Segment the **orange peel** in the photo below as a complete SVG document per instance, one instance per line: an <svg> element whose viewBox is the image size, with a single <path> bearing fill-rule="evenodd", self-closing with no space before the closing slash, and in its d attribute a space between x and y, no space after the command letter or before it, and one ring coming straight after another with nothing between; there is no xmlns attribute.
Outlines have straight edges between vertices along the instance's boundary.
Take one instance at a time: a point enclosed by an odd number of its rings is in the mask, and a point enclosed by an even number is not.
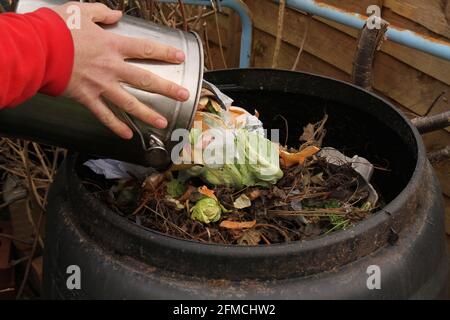
<svg viewBox="0 0 450 320"><path fill-rule="evenodd" d="M294 165L303 164L307 158L317 154L320 150L321 149L315 146L310 146L299 152L295 153L291 153L280 149L279 153L280 155L280 161L283 166L288 168L294 166Z"/></svg>

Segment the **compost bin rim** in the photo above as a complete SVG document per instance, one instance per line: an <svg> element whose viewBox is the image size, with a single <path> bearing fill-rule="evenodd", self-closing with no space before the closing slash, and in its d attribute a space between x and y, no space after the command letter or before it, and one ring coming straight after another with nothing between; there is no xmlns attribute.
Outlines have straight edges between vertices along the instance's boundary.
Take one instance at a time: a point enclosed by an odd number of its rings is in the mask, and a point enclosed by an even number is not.
<svg viewBox="0 0 450 320"><path fill-rule="evenodd" d="M415 188L420 182L424 167L426 163L424 147L420 135L417 130L406 117L402 114L390 103L385 99L378 95L346 82L328 77L317 75L312 73L284 70L276 70L264 68L250 68L246 69L232 69L211 71L207 73L224 72L244 72L255 71L289 73L295 73L324 79L328 81L336 82L363 92L391 107L391 110L405 122L411 131L415 141L417 153L417 159L413 174L407 184L398 195L383 208L375 212L369 217L350 228L345 230L340 230L327 235L322 235L309 240L297 241L292 242L267 245L251 246L229 245L210 243L204 243L193 240L179 238L156 231L139 225L119 215L108 208L98 199L88 193L86 188L82 185L82 190L89 198L103 207L109 214L104 216L111 223L126 231L148 240L152 240L156 237L164 241L160 244L166 247L170 247L175 249L194 250L200 252L214 247L214 250L207 253L216 255L229 254L229 250L232 249L234 255L256 256L276 254L280 254L280 248L284 249L283 254L293 252L315 250L319 248L346 240L350 237L353 238L358 235L362 235L373 228L392 219L401 208L404 203L403 199L407 197L413 192ZM81 185L81 181L76 174L71 177L76 176L77 183ZM225 86L218 84L219 88ZM71 160L76 160L76 156Z"/></svg>

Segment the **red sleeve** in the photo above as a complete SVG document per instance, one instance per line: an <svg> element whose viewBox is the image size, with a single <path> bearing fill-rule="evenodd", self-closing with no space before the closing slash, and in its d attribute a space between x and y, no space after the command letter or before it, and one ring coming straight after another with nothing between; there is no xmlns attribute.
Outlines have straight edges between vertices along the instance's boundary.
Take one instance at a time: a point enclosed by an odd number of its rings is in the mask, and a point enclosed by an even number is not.
<svg viewBox="0 0 450 320"><path fill-rule="evenodd" d="M74 47L71 34L63 19L55 12L49 9L43 8L32 13L24 14L5 13L0 15L0 108L16 106L39 92L55 96L61 94L67 86L71 76L74 58Z"/></svg>

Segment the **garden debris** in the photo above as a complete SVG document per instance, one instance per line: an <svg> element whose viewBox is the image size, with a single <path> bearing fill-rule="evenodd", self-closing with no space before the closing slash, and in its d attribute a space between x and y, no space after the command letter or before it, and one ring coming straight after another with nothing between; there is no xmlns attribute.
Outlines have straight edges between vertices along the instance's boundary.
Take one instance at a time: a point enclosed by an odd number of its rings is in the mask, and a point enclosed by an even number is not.
<svg viewBox="0 0 450 320"><path fill-rule="evenodd" d="M308 158L316 154L320 151L320 148L319 148L315 146L309 146L307 147L301 151L294 153L290 153L284 150L280 150L280 159L281 165L288 168L298 164L302 165L306 160Z"/></svg>
<svg viewBox="0 0 450 320"><path fill-rule="evenodd" d="M234 202L233 204L236 209L242 209L247 208L251 206L251 201L247 195L245 194L241 194Z"/></svg>
<svg viewBox="0 0 450 320"><path fill-rule="evenodd" d="M151 192L155 192L161 185L165 178L165 175L162 173L154 173L152 174L146 178L142 186L144 190Z"/></svg>
<svg viewBox="0 0 450 320"><path fill-rule="evenodd" d="M235 221L225 220L220 223L219 227L229 229L248 229L253 228L256 224L256 220L245 222L239 222Z"/></svg>
<svg viewBox="0 0 450 320"><path fill-rule="evenodd" d="M328 120L328 116L329 115L325 114L324 118L316 124L311 124L311 123L304 127L303 133L299 139L303 143L299 149L302 150L310 146L322 147L323 140L326 134L325 126Z"/></svg>
<svg viewBox="0 0 450 320"><path fill-rule="evenodd" d="M203 186L198 189L199 193L200 193L207 197L212 198L216 200L217 200L217 198L214 194L214 191L210 189L206 186Z"/></svg>
<svg viewBox="0 0 450 320"><path fill-rule="evenodd" d="M257 230L255 229L249 229L245 231L237 241L237 244L242 245L253 246L257 245L261 242L262 238L262 234Z"/></svg>
<svg viewBox="0 0 450 320"><path fill-rule="evenodd" d="M327 114L317 124L308 124L300 138L301 144L295 148L283 147L269 140L264 136L262 124L258 118L259 114L252 115L243 109L231 105L227 111L212 102L215 95L205 90L196 117L203 122L191 130L188 143L182 150L180 158L187 161L176 164L167 173L154 173L144 179L136 177L126 180L127 189L135 192L134 206L122 205L117 193L95 191L113 209L143 226L176 237L208 243L247 245L265 245L304 240L348 228L367 217L383 203L370 182L374 166L366 159L356 156L349 158L335 149L322 146L326 131ZM209 161L211 155L225 156L224 147L233 147L231 163ZM258 143L264 145L272 154L259 152L255 147ZM205 151L209 148L216 150L204 159ZM111 190L121 181L111 182Z"/></svg>
<svg viewBox="0 0 450 320"><path fill-rule="evenodd" d="M351 164L351 167L356 171L368 182L370 181L374 170L374 166L366 159L357 155L351 158L347 157L336 149L328 147L320 149L320 157L325 158L327 162L338 165L346 164Z"/></svg>
<svg viewBox="0 0 450 320"><path fill-rule="evenodd" d="M110 159L97 159L95 160L87 160L84 164L97 174L103 175L107 179L128 179L133 177L136 178L141 178L146 176L155 169L145 167L116 160Z"/></svg>

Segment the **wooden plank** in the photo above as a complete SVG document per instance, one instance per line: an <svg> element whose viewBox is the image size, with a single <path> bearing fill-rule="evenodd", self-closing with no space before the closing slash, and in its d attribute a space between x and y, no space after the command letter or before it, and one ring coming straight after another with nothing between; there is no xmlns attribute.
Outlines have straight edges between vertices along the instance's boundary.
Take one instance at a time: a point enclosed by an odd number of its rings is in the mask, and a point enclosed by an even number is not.
<svg viewBox="0 0 450 320"><path fill-rule="evenodd" d="M239 16L234 13L229 16L228 20L227 41L226 45L227 51L227 61L228 67L238 67L240 58L240 51L241 47L240 45L242 28Z"/></svg>
<svg viewBox="0 0 450 320"><path fill-rule="evenodd" d="M223 47L226 49L229 44L229 34L231 34L228 29L229 25L229 18L227 15L219 14L219 29ZM214 14L204 19L204 21L207 25L208 37L209 41L213 42L214 44L219 45L219 38L215 21ZM198 32L203 35L203 28Z"/></svg>
<svg viewBox="0 0 450 320"><path fill-rule="evenodd" d="M450 111L450 102L449 104L450 98L450 89L449 91L443 92L443 94L438 97L437 98L436 102L427 115L428 116L436 115L442 113L449 111ZM446 131L450 132L450 126L446 128ZM447 145L450 145L450 138L447 142Z"/></svg>
<svg viewBox="0 0 450 320"><path fill-rule="evenodd" d="M407 29L418 33L444 41L449 41L449 38L434 32L422 25L414 21L400 15L396 13L392 10L384 6L382 14L383 18L390 22L393 25L402 29Z"/></svg>
<svg viewBox="0 0 450 320"><path fill-rule="evenodd" d="M350 81L350 76L346 73L332 65L312 55L307 52L303 52L301 56L296 70L322 75L345 81ZM255 29L254 34L253 57L253 65L256 67L271 67L275 44L274 37L267 33L258 29ZM292 68L299 50L298 48L286 42L282 42L279 59L279 68L292 70Z"/></svg>
<svg viewBox="0 0 450 320"><path fill-rule="evenodd" d="M448 23L450 20L450 1L447 1L446 10L445 8L445 13L447 21Z"/></svg>
<svg viewBox="0 0 450 320"><path fill-rule="evenodd" d="M348 0L344 1L340 0L318 0L318 2L322 2L322 3L334 6L346 11L358 13L363 15L367 15L367 8L372 5L376 5L380 6L380 9L383 5L383 1L381 0Z"/></svg>
<svg viewBox="0 0 450 320"><path fill-rule="evenodd" d="M400 45L390 41L386 41L381 50L419 70L449 85L450 85L450 62L446 60L437 58L428 54ZM399 27L409 29L430 36L434 36L441 40L448 40L441 36L434 34L424 27L422 27L414 22L396 14L391 10L383 9L383 18L392 24ZM366 14L367 7L373 4L382 5L382 1L376 0L349 0L345 1L337 0L320 0L326 4L332 5L344 10L361 14ZM316 19L350 35L357 38L359 34L359 30L353 29L328 20L317 17Z"/></svg>
<svg viewBox="0 0 450 320"><path fill-rule="evenodd" d="M225 67L223 63L223 62L220 51L219 46L213 43L210 43L209 47L210 49L211 58L213 62L213 68L209 70L215 70L224 69ZM224 49L224 52L226 56L226 49ZM209 66L208 62L207 65L208 66Z"/></svg>
<svg viewBox="0 0 450 320"><path fill-rule="evenodd" d="M450 61L440 59L430 55L395 43L387 40L383 45L381 50L386 53L422 72L450 85ZM353 0L344 1L338 0L322 0L321 2L336 6L345 10L364 14L367 7L371 4L381 4L381 0L363 0L365 1ZM397 26L424 33L427 29L413 22L394 13L389 9L383 11L383 17L391 23ZM228 48L232 42L228 34L240 37L228 27L230 22L227 22L226 18L222 14L220 21L222 38L228 40L224 42L224 48ZM355 38L358 37L359 31L322 18L314 18L320 21ZM208 21L209 37L215 44L219 44L214 22L210 17ZM247 0L248 6L254 6L256 1L260 4L260 8L267 7L266 1ZM293 36L300 36L304 30L297 29ZM276 10L277 6L275 4L267 9ZM237 53L228 53L228 55L235 56ZM287 15L292 18L288 10ZM296 15L300 14L293 10ZM429 32L428 35L435 36ZM276 18L276 13L272 15ZM254 12L255 15L259 12ZM441 40L446 39L441 37ZM236 48L236 45L231 48ZM292 44L293 42L288 40Z"/></svg>
<svg viewBox="0 0 450 320"><path fill-rule="evenodd" d="M352 72L352 62L354 54L356 50L356 40L352 37L346 35L341 32L318 21L312 20L309 30L308 38L305 44L304 50L335 66L348 73ZM277 12L277 5L271 1L265 0L247 0L246 2L249 6L253 14L253 20L255 27L274 36L276 35ZM282 40L298 47L301 43L308 17L288 8L285 14L285 25Z"/></svg>
<svg viewBox="0 0 450 320"><path fill-rule="evenodd" d="M440 93L450 89L447 85L403 63L380 51L375 61L374 74L374 88L420 116L426 114L435 99ZM351 75L354 55L356 48L356 39L332 27L317 20L312 20L304 50L320 59L329 63ZM246 0L253 13L255 27L274 36L276 35L276 18L277 14L276 5L270 1L252 0ZM300 45L306 22L307 17L289 8L286 12L283 40L294 46Z"/></svg>
<svg viewBox="0 0 450 320"><path fill-rule="evenodd" d="M444 1L438 0L385 0L384 5L398 14L416 22L424 26L434 32L442 35L450 39L450 26L448 16L448 3L444 5Z"/></svg>
<svg viewBox="0 0 450 320"><path fill-rule="evenodd" d="M438 58L414 49L409 48L395 43L391 41L385 41L381 47L381 51L386 53L422 72L431 76L449 85L450 85L450 61ZM342 25L332 21L321 18L316 19L355 38L359 37L359 30Z"/></svg>
<svg viewBox="0 0 450 320"><path fill-rule="evenodd" d="M406 108L421 116L426 114L437 97L443 92L449 90L449 87L443 83L435 79L430 77L382 52L378 52L374 64L374 88L398 102Z"/></svg>

